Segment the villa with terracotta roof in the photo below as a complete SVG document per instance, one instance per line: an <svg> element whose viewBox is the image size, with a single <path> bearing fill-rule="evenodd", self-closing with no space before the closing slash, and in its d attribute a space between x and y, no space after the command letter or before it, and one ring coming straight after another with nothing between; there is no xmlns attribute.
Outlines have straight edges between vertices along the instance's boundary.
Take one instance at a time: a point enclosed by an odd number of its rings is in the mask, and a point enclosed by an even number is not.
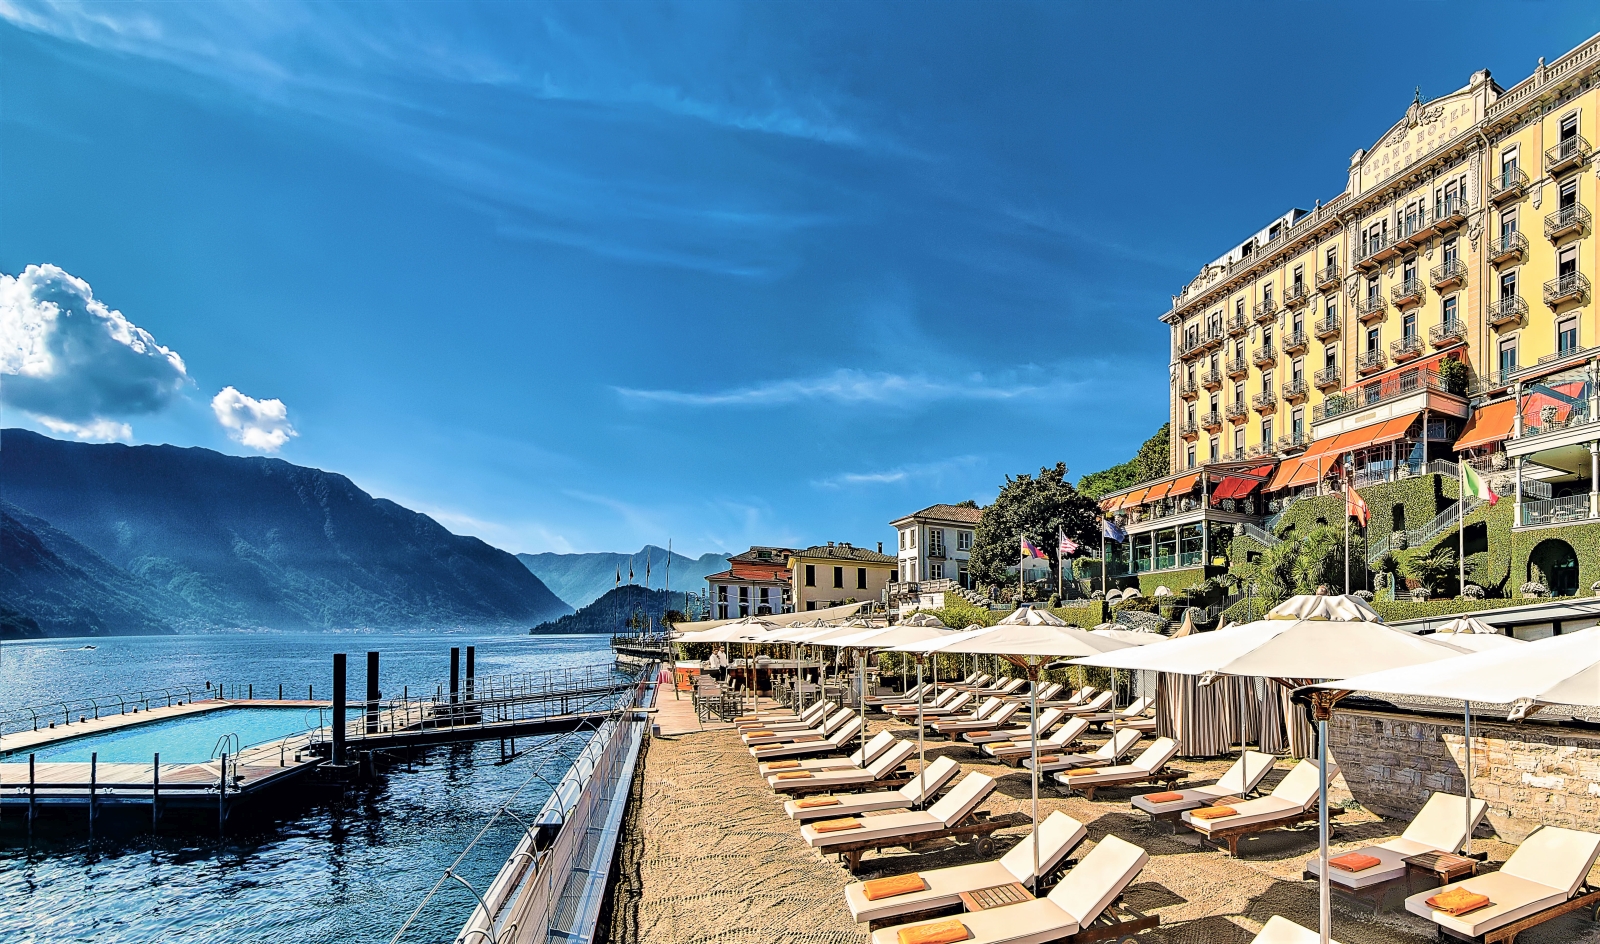
<svg viewBox="0 0 1600 944"><path fill-rule="evenodd" d="M723 619L793 612L787 556L793 551L787 548L763 546L754 546L745 552L730 557L728 570L706 576L714 619Z"/></svg>
<svg viewBox="0 0 1600 944"><path fill-rule="evenodd" d="M898 533L897 544L898 577L902 583L915 583L928 580L953 579L963 588L969 588L969 561L977 525L981 517L981 509L972 506L940 503L890 522Z"/></svg>

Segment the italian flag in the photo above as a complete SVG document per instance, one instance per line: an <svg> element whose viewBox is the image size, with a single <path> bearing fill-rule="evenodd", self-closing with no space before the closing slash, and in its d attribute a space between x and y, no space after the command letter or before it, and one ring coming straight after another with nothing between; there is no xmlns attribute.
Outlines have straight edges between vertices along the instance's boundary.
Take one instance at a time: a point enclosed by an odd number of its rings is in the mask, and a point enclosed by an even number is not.
<svg viewBox="0 0 1600 944"><path fill-rule="evenodd" d="M1462 488L1464 496L1469 495L1487 501L1491 507L1497 503L1500 497L1490 488L1485 481L1467 462L1463 461L1459 464L1462 475Z"/></svg>

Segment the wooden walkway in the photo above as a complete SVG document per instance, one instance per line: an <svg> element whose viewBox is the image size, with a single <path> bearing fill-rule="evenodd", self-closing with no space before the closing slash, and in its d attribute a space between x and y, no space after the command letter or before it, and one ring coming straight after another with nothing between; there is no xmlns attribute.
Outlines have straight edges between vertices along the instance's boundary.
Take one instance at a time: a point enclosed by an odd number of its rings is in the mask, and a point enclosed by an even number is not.
<svg viewBox="0 0 1600 944"><path fill-rule="evenodd" d="M204 713L232 707L287 707L326 708L332 704L326 701L259 699L242 701L211 699L183 704L131 711L66 723L57 723L32 731L24 731L0 736L0 757L85 735L102 733L141 724Z"/></svg>

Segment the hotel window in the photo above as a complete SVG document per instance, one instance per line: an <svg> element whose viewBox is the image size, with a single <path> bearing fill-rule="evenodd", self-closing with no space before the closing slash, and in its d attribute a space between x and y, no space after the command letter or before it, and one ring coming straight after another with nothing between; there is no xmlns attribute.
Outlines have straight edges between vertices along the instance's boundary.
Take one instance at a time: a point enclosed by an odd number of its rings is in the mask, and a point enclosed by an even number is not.
<svg viewBox="0 0 1600 944"><path fill-rule="evenodd" d="M1573 353L1578 350L1578 318L1574 316L1562 319L1557 326L1558 354L1564 355Z"/></svg>
<svg viewBox="0 0 1600 944"><path fill-rule="evenodd" d="M1558 262L1557 275L1559 280L1565 280L1577 274L1577 246L1570 246L1565 248L1558 253Z"/></svg>
<svg viewBox="0 0 1600 944"><path fill-rule="evenodd" d="M1326 267L1333 268L1337 266L1337 247L1330 247L1327 251L1325 259Z"/></svg>
<svg viewBox="0 0 1600 944"><path fill-rule="evenodd" d="M1516 337L1500 340L1498 352L1498 363L1502 381L1504 381L1505 375L1518 369L1518 341Z"/></svg>
<svg viewBox="0 0 1600 944"><path fill-rule="evenodd" d="M1234 436L1234 458L1242 457L1245 451L1245 431L1243 427L1235 429Z"/></svg>
<svg viewBox="0 0 1600 944"><path fill-rule="evenodd" d="M1194 365L1190 364L1187 368L1186 373L1186 385L1191 387L1195 385L1196 381L1196 371Z"/></svg>
<svg viewBox="0 0 1600 944"><path fill-rule="evenodd" d="M1236 300L1235 309L1236 316L1241 317L1245 314L1245 301L1242 297Z"/></svg>
<svg viewBox="0 0 1600 944"><path fill-rule="evenodd" d="M760 590L760 611L762 615L767 615L772 613L771 588L763 586Z"/></svg>
<svg viewBox="0 0 1600 944"><path fill-rule="evenodd" d="M1304 317L1302 313L1297 311L1292 322L1291 336L1297 337L1303 335L1304 331Z"/></svg>
<svg viewBox="0 0 1600 944"><path fill-rule="evenodd" d="M1271 349L1273 341L1273 330L1269 327L1265 327L1261 330L1260 339L1261 345L1263 349Z"/></svg>
<svg viewBox="0 0 1600 944"><path fill-rule="evenodd" d="M1273 421L1269 418L1264 418L1261 422L1261 441L1264 446L1270 445L1273 441Z"/></svg>
<svg viewBox="0 0 1600 944"><path fill-rule="evenodd" d="M1234 384L1234 405L1241 406L1245 403L1245 386L1243 382Z"/></svg>
<svg viewBox="0 0 1600 944"><path fill-rule="evenodd" d="M857 589L867 589L868 585L868 573L866 568L862 567L857 569Z"/></svg>
<svg viewBox="0 0 1600 944"><path fill-rule="evenodd" d="M1378 302L1380 298L1379 281L1376 277L1368 280L1367 289L1367 300L1369 304Z"/></svg>
<svg viewBox="0 0 1600 944"><path fill-rule="evenodd" d="M1445 267L1453 266L1458 260L1458 243L1456 238L1452 238L1444 242L1442 253L1442 262Z"/></svg>
<svg viewBox="0 0 1600 944"><path fill-rule="evenodd" d="M958 551L970 551L973 544L973 532L969 531L957 531Z"/></svg>
<svg viewBox="0 0 1600 944"><path fill-rule="evenodd" d="M1221 311L1219 310L1210 314L1207 320L1208 334L1212 336L1220 336L1222 333L1222 318Z"/></svg>
<svg viewBox="0 0 1600 944"><path fill-rule="evenodd" d="M1417 336L1417 320L1415 311L1410 311L1403 317L1402 328L1402 336L1405 342L1409 342L1415 340Z"/></svg>
<svg viewBox="0 0 1600 944"><path fill-rule="evenodd" d="M1503 151L1501 155L1501 177L1500 184L1502 188L1512 186L1515 182L1519 165L1519 157L1517 148L1513 146Z"/></svg>
<svg viewBox="0 0 1600 944"><path fill-rule="evenodd" d="M943 564L940 562L932 562L929 566L929 574L931 580L943 579ZM862 583L862 589L866 585Z"/></svg>
<svg viewBox="0 0 1600 944"><path fill-rule="evenodd" d="M1209 454L1212 460L1214 461L1220 458L1220 441L1218 437L1212 436L1209 441Z"/></svg>
<svg viewBox="0 0 1600 944"><path fill-rule="evenodd" d="M1500 217L1500 232L1502 238L1518 232L1518 226L1517 213L1515 207L1513 207L1501 212Z"/></svg>
<svg viewBox="0 0 1600 944"><path fill-rule="evenodd" d="M815 573L815 565L807 564L805 567L805 586L812 587L816 586Z"/></svg>
<svg viewBox="0 0 1600 944"><path fill-rule="evenodd" d="M899 532L899 548L904 551L907 547L907 533L904 529Z"/></svg>
<svg viewBox="0 0 1600 944"><path fill-rule="evenodd" d="M1414 256L1408 258L1403 262L1402 271L1402 283L1410 283L1415 281L1417 277L1417 261Z"/></svg>
<svg viewBox="0 0 1600 944"><path fill-rule="evenodd" d="M833 587L841 590L844 586L844 578L843 574L844 568L841 566L835 566L833 569Z"/></svg>
<svg viewBox="0 0 1600 944"><path fill-rule="evenodd" d="M918 528L914 527L908 531L909 535L909 544L910 548L915 549L917 545L916 537Z"/></svg>
<svg viewBox="0 0 1600 944"><path fill-rule="evenodd" d="M1235 360L1242 361L1245 359L1245 344L1243 338L1235 342Z"/></svg>
<svg viewBox="0 0 1600 944"><path fill-rule="evenodd" d="M1293 271L1292 276L1292 282L1293 290L1297 295L1303 292L1304 288L1304 271L1303 266L1296 266Z"/></svg>
<svg viewBox="0 0 1600 944"><path fill-rule="evenodd" d="M1559 209L1566 210L1577 204L1577 180L1575 176L1561 185L1559 196Z"/></svg>
<svg viewBox="0 0 1600 944"><path fill-rule="evenodd" d="M1578 114L1574 112L1562 118L1560 124L1559 128L1560 142L1565 143L1578 136Z"/></svg>
<svg viewBox="0 0 1600 944"><path fill-rule="evenodd" d="M1304 434L1304 407L1296 407L1291 414L1291 435L1294 441L1300 441Z"/></svg>
<svg viewBox="0 0 1600 944"><path fill-rule="evenodd" d="M746 617L750 615L750 598L748 586L739 586L739 616Z"/></svg>
<svg viewBox="0 0 1600 944"><path fill-rule="evenodd" d="M1329 344L1324 348L1324 368L1331 368L1337 366L1337 345Z"/></svg>
<svg viewBox="0 0 1600 944"><path fill-rule="evenodd" d="M1273 390L1274 371L1269 369L1262 372L1262 381L1263 391L1269 393Z"/></svg>
<svg viewBox="0 0 1600 944"><path fill-rule="evenodd" d="M1337 302L1333 296L1329 296L1327 300L1325 320L1328 324L1337 324L1338 319L1337 308Z"/></svg>
<svg viewBox="0 0 1600 944"><path fill-rule="evenodd" d="M1442 300L1441 305L1441 324L1447 327L1456 325L1458 317L1458 300L1456 296L1452 296Z"/></svg>
<svg viewBox="0 0 1600 944"><path fill-rule="evenodd" d="M1446 183L1443 187L1437 188L1435 193L1436 215L1442 217L1461 210L1466 206L1467 189L1464 175Z"/></svg>
<svg viewBox="0 0 1600 944"><path fill-rule="evenodd" d="M1501 274L1500 281L1500 297L1502 300L1514 297L1518 294L1518 284L1517 286L1518 275L1517 270L1512 269Z"/></svg>
<svg viewBox="0 0 1600 944"><path fill-rule="evenodd" d="M1366 350L1369 354L1377 352L1381 348L1380 337L1380 329L1377 327L1368 328L1366 339Z"/></svg>
<svg viewBox="0 0 1600 944"><path fill-rule="evenodd" d="M1210 412L1214 414L1219 411L1219 398L1217 394L1213 393L1210 397Z"/></svg>
<svg viewBox="0 0 1600 944"><path fill-rule="evenodd" d="M1187 446L1186 463L1186 468L1191 469L1195 467L1197 458L1196 449L1193 445Z"/></svg>
<svg viewBox="0 0 1600 944"><path fill-rule="evenodd" d="M1304 378L1304 357L1295 357L1291 363L1291 381L1295 383L1303 382Z"/></svg>
<svg viewBox="0 0 1600 944"><path fill-rule="evenodd" d="M1219 366L1219 356L1217 353L1213 353L1209 359L1209 372L1213 375L1220 373Z"/></svg>
<svg viewBox="0 0 1600 944"><path fill-rule="evenodd" d="M1186 407L1186 425L1192 427L1197 424L1196 408L1195 404L1191 403Z"/></svg>
<svg viewBox="0 0 1600 944"><path fill-rule="evenodd" d="M1199 326L1198 323L1186 327L1183 345L1184 350L1192 349L1198 345L1199 337Z"/></svg>
<svg viewBox="0 0 1600 944"><path fill-rule="evenodd" d="M1268 308L1271 308L1273 300L1273 287L1271 283L1263 284L1261 291L1263 304Z"/></svg>

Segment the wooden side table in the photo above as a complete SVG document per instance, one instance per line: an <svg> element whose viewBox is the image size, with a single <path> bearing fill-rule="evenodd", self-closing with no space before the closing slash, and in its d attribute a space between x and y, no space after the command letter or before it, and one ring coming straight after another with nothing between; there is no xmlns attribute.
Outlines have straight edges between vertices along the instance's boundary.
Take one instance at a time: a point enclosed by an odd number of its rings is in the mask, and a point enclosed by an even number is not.
<svg viewBox="0 0 1600 944"><path fill-rule="evenodd" d="M1478 864L1477 860L1450 853L1438 852L1429 852L1403 858L1406 869L1406 881L1408 892L1412 889L1412 877L1417 874L1434 876L1442 887L1460 879L1475 875Z"/></svg>
<svg viewBox="0 0 1600 944"><path fill-rule="evenodd" d="M1010 883L961 893L960 898L968 912L977 912L992 908L1015 904L1034 899L1034 895L1022 883Z"/></svg>

